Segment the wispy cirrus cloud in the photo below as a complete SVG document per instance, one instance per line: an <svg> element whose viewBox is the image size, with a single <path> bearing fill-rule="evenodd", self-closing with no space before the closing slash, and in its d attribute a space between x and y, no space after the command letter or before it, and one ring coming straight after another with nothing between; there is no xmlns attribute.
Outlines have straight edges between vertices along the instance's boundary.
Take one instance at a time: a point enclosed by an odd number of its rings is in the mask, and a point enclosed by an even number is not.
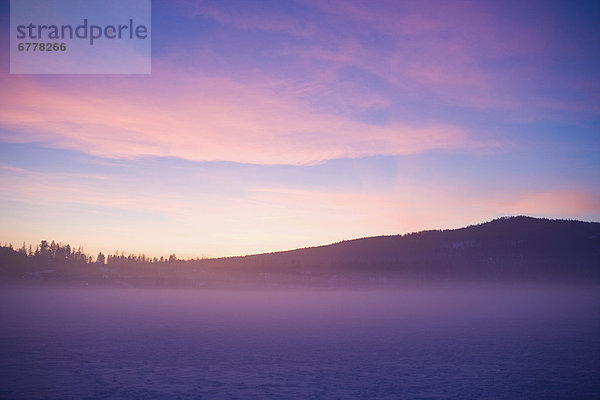
<svg viewBox="0 0 600 400"><path fill-rule="evenodd" d="M343 79L342 72L352 67L382 80L394 90L412 94L409 98L437 102L449 106L458 105L476 110L495 110L504 117L517 120L564 119L598 115L597 100L600 95L597 87L586 83L586 75L575 73L571 69L557 68L566 58L574 57L589 65L584 68L594 68L593 39L574 42L572 34L561 25L560 7L545 7L538 3L505 3L459 1L395 2L302 1L284 4L276 8L253 3L243 7L232 7L220 2L198 2L181 1L180 5L187 14L211 19L228 28L274 36L284 34L298 39L282 43L275 39L261 52L286 58L286 68L291 72L334 89ZM373 96L374 89L363 88L364 95ZM322 70L332 71L324 80ZM287 7L293 8L294 14L285 13Z"/></svg>

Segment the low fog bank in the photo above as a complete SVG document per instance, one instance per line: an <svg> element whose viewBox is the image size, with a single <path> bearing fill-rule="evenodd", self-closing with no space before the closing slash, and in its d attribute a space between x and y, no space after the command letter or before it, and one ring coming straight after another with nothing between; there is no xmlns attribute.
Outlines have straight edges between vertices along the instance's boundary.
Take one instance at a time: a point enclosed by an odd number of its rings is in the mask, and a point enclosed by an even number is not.
<svg viewBox="0 0 600 400"><path fill-rule="evenodd" d="M389 290L382 289L372 290L203 290L112 288L86 287L82 288L30 286L24 287L4 287L0 292L0 312L4 321L32 320L50 318L110 318L159 318L162 322L172 319L199 321L197 317L207 317L212 320L222 318L256 319L319 320L328 321L347 318L375 319L396 316L434 316L439 319L454 318L494 318L504 316L551 315L556 313L575 316L579 313L596 316L596 322L600 324L600 291L598 286L586 285L471 284L445 285L433 286L405 286Z"/></svg>
<svg viewBox="0 0 600 400"><path fill-rule="evenodd" d="M565 274L535 274L513 271L502 274L470 273L409 273L394 271L317 270L305 269L290 270L229 268L182 265L157 268L150 266L115 267L97 266L92 265L79 268L73 268L67 271L51 269L21 271L18 275L0 277L0 287L38 287L79 288L93 287L101 288L162 289L217 290L283 291L320 290L378 290L387 291L399 289L424 288L438 288L473 285L494 286L528 285L565 286L589 286L600 287L600 280L594 277Z"/></svg>

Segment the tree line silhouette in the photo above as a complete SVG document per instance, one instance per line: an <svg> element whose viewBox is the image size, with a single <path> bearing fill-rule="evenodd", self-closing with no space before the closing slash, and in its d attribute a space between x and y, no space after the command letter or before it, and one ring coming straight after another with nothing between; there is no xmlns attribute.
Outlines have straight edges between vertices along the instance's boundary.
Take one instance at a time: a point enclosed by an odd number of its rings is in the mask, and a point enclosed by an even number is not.
<svg viewBox="0 0 600 400"><path fill-rule="evenodd" d="M570 281L600 283L600 223L565 220L554 220L526 217L509 217L463 228L450 230L431 230L403 235L383 236L344 241L329 245L272 253L214 259L178 259L173 253L168 257L150 257L116 252L107 256L100 252L95 258L85 253L81 247L75 249L68 244L44 241L35 247L24 245L16 250L10 245L0 246L0 279L16 281L122 284L145 287L152 286L220 287L230 285L258 284L265 286L299 285L344 286L350 285L381 284L400 280L422 282L458 280L474 280L497 281L516 280L565 282Z"/></svg>
<svg viewBox="0 0 600 400"><path fill-rule="evenodd" d="M27 260L34 263L42 263L55 265L108 264L106 265L123 264L140 264L193 261L200 260L200 258L191 258L187 260L178 259L176 255L172 254L167 257L149 257L144 254L131 254L127 255L123 252L117 252L106 256L100 251L96 258L84 252L83 248L80 245L76 250L69 244L64 244L59 242L43 240L35 248L25 243L18 249L14 249L12 244L0 245L0 251L3 257L10 256L15 259Z"/></svg>

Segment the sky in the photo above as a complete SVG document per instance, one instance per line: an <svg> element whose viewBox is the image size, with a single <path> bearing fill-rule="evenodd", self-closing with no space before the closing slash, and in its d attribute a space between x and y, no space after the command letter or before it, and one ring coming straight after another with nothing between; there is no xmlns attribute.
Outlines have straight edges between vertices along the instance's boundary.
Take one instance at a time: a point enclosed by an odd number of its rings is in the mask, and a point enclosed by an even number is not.
<svg viewBox="0 0 600 400"><path fill-rule="evenodd" d="M600 2L576 1L249 1L152 1L152 73L148 75L9 75L9 0L0 0L0 241L20 246L49 239L82 247L90 254L120 252L158 256L174 253L179 257L244 255L325 244L353 238L467 226L510 214L600 222Z"/></svg>

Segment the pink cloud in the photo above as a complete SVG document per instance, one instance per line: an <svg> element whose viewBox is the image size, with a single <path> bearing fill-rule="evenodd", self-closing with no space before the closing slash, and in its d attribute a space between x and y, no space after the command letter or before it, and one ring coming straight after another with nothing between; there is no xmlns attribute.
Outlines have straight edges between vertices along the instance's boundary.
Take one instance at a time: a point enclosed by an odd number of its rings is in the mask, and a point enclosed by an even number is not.
<svg viewBox="0 0 600 400"><path fill-rule="evenodd" d="M297 225L307 229L304 233L310 235L309 229L335 232L330 241L375 235L404 233L429 229L456 228L506 215L529 215L553 218L564 218L597 219L600 214L600 195L586 189L570 190L562 188L557 189L535 190L505 189L502 194L473 191L467 183L435 186L414 182L403 182L386 191L365 192L272 188L257 189L251 197L264 204L282 219L294 220ZM336 227L341 229L323 229L323 224Z"/></svg>
<svg viewBox="0 0 600 400"><path fill-rule="evenodd" d="M455 126L432 124L427 126L385 125L372 125L337 116L320 113L299 102L293 97L286 97L261 88L240 84L228 79L172 73L158 77L123 80L118 78L100 78L91 84L86 81L65 80L61 85L47 85L33 79L9 77L4 79L4 91L0 98L0 121L5 128L1 140L12 142L41 142L51 146L68 148L106 157L171 156L200 161L222 160L258 164L311 164L335 158L368 156L386 154L408 154L436 148L452 148L473 146L465 131Z"/></svg>
<svg viewBox="0 0 600 400"><path fill-rule="evenodd" d="M600 194L592 190L580 188L569 189L565 188L545 189L523 189L507 188L500 192L483 192L474 190L466 183L452 187L420 188L411 195L415 200L422 199L419 204L423 207L426 215L421 215L416 211L409 216L416 221L428 220L427 215L431 216L433 221L437 220L438 224L445 219L455 222L450 225L459 226L467 221L477 223L490 218L507 215L528 215L552 218L577 218L587 220L600 218ZM435 229L435 224L430 227Z"/></svg>
<svg viewBox="0 0 600 400"><path fill-rule="evenodd" d="M575 215L596 215L600 214L600 195L587 190L575 189L552 189L547 190L533 190L516 192L513 199L505 199L505 204L501 207L508 214L523 214L547 216L562 216L565 218L570 218Z"/></svg>

